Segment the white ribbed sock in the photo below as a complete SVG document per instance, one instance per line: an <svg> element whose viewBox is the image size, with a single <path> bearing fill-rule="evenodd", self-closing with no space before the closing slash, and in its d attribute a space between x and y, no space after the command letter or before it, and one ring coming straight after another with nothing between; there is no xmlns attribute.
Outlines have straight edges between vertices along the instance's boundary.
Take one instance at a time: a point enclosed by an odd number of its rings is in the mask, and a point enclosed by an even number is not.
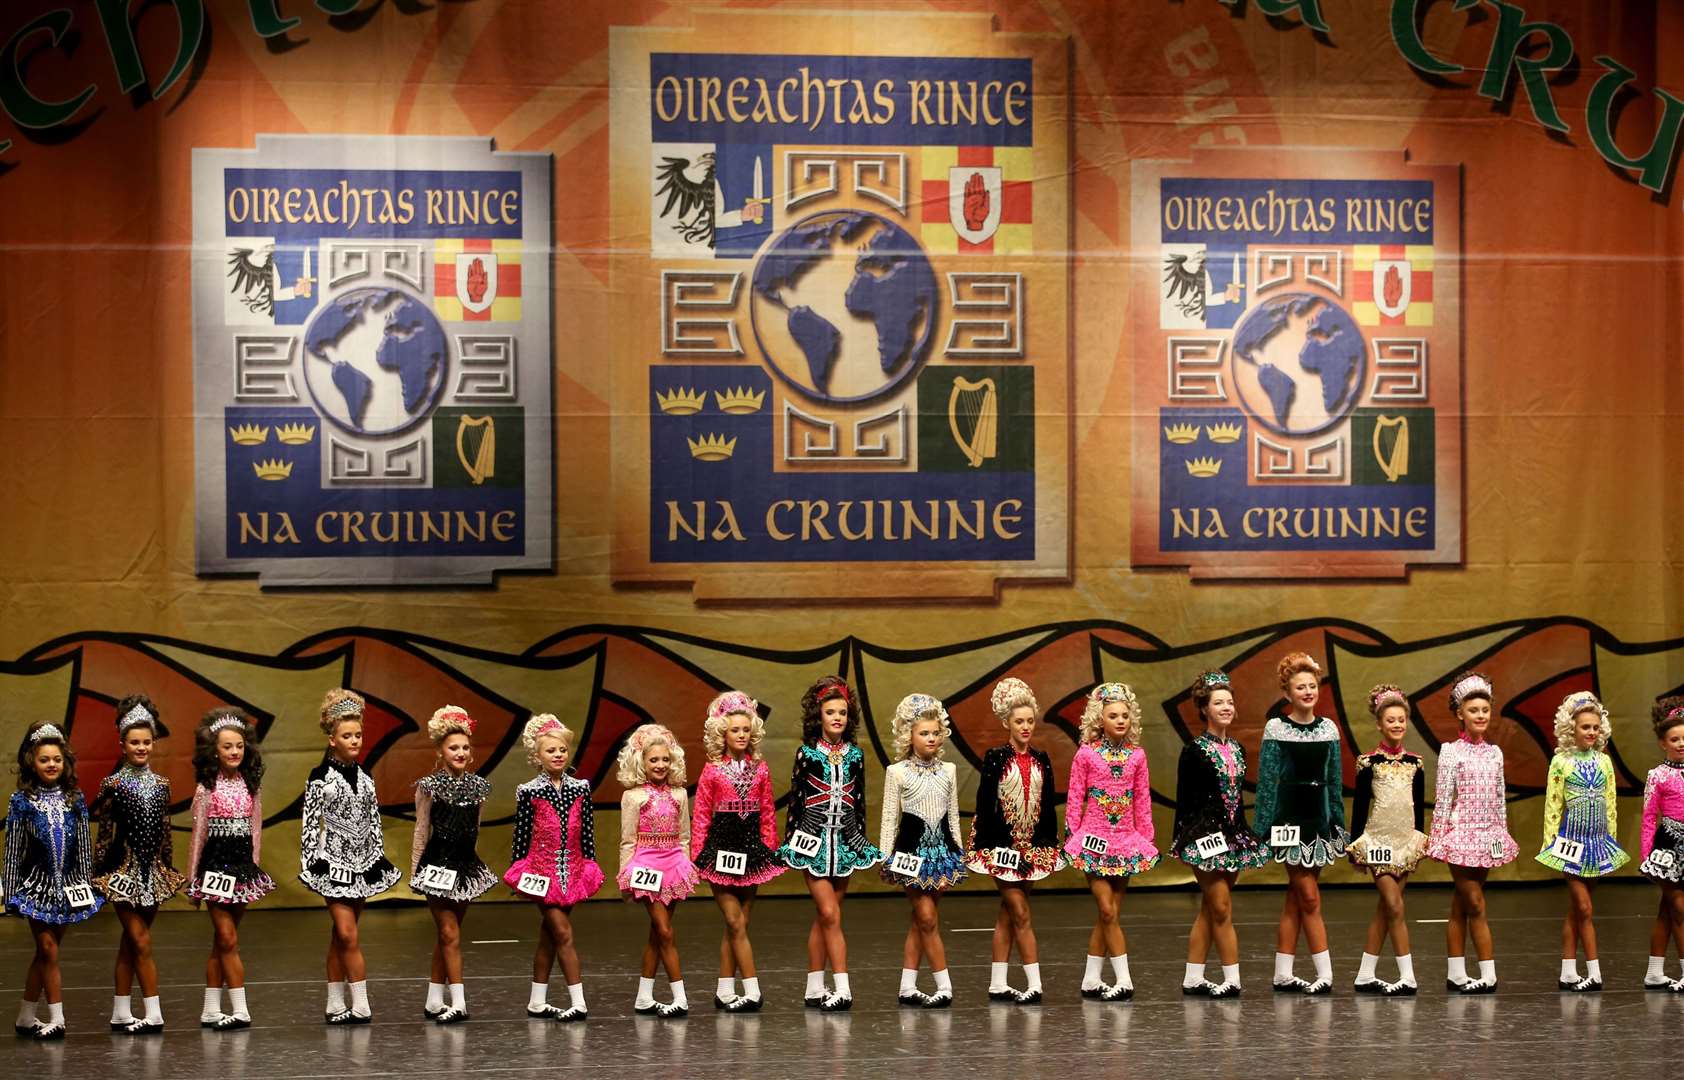
<svg viewBox="0 0 1684 1080"><path fill-rule="evenodd" d="M221 987L206 987L204 991L201 1022L213 1022L222 1015L221 1001L222 997Z"/></svg>
<svg viewBox="0 0 1684 1080"><path fill-rule="evenodd" d="M1376 969L1379 958L1377 955L1365 952L1361 954L1357 979L1360 983L1376 979Z"/></svg>
<svg viewBox="0 0 1684 1080"><path fill-rule="evenodd" d="M1024 964L1023 968L1027 981L1027 990L1032 991L1037 991L1042 989L1041 971L1039 962L1029 964Z"/></svg>
<svg viewBox="0 0 1684 1080"><path fill-rule="evenodd" d="M646 1007L654 1003L653 990L655 980L651 977L640 977L634 1002L634 1007Z"/></svg>
<svg viewBox="0 0 1684 1080"><path fill-rule="evenodd" d="M1275 965L1274 982L1283 983L1291 980L1293 976L1292 967L1293 969L1294 954L1277 952L1275 956Z"/></svg>
<svg viewBox="0 0 1684 1080"><path fill-rule="evenodd" d="M547 983L534 982L530 984L528 1009L538 1010L547 1003Z"/></svg>
<svg viewBox="0 0 1684 1080"><path fill-rule="evenodd" d="M1224 982L1237 987L1241 985L1240 964L1222 965L1223 978Z"/></svg>
<svg viewBox="0 0 1684 1080"><path fill-rule="evenodd" d="M451 983L448 987L451 1008L466 1012L465 984L461 983Z"/></svg>
<svg viewBox="0 0 1684 1080"><path fill-rule="evenodd" d="M329 1015L336 1015L345 1011L347 1007L346 1001L348 990L348 984L343 981L327 983L327 995L325 1011Z"/></svg>
<svg viewBox="0 0 1684 1080"><path fill-rule="evenodd" d="M1194 988L1205 982L1205 963L1186 963L1183 984L1183 988Z"/></svg>
<svg viewBox="0 0 1684 1080"><path fill-rule="evenodd" d="M1411 954L1402 954L1396 958L1399 974L1401 981L1414 986L1416 981Z"/></svg>
<svg viewBox="0 0 1684 1080"><path fill-rule="evenodd" d="M46 1004L47 1012L46 1023L50 1025L60 1025L64 1024L64 1017L62 1001L60 1002L51 1002Z"/></svg>
<svg viewBox="0 0 1684 1080"><path fill-rule="evenodd" d="M1101 984L1102 978L1102 967L1104 960L1103 956L1087 955L1085 971L1082 986L1088 990Z"/></svg>
<svg viewBox="0 0 1684 1080"><path fill-rule="evenodd" d="M1447 980L1458 984L1468 980L1464 956L1447 957Z"/></svg>
<svg viewBox="0 0 1684 1080"><path fill-rule="evenodd" d="M760 1000L762 995L758 977L744 977L743 982L744 991L743 996L753 1000Z"/></svg>
<svg viewBox="0 0 1684 1080"><path fill-rule="evenodd" d="M143 1004L145 1019L149 1022L161 1023L163 1019L161 1008L161 1002L158 996L143 997Z"/></svg>
<svg viewBox="0 0 1684 1080"><path fill-rule="evenodd" d="M371 1015L371 1010L366 979L348 983L352 1013L360 1017L365 1017Z"/></svg>
<svg viewBox="0 0 1684 1080"><path fill-rule="evenodd" d="M243 1020L250 1021L250 1015L247 1003L246 991L243 986L235 988L231 987L228 991L231 1014Z"/></svg>
<svg viewBox="0 0 1684 1080"><path fill-rule="evenodd" d="M716 996L723 999L728 999L735 996L735 976L718 978L716 986Z"/></svg>
<svg viewBox="0 0 1684 1080"><path fill-rule="evenodd" d="M1646 981L1657 982L1664 979L1665 956L1649 955L1646 976Z"/></svg>
<svg viewBox="0 0 1684 1080"><path fill-rule="evenodd" d="M990 981L988 989L990 993L999 992L1008 989L1008 962L991 962Z"/></svg>
<svg viewBox="0 0 1684 1080"><path fill-rule="evenodd" d="M1576 958L1563 958L1560 963L1560 969L1559 980L1573 982L1579 980Z"/></svg>
<svg viewBox="0 0 1684 1080"><path fill-rule="evenodd" d="M901 968L900 985L900 993L905 994L915 990L916 986L918 971L917 969L909 969Z"/></svg>
<svg viewBox="0 0 1684 1080"><path fill-rule="evenodd" d="M1127 953L1109 958L1113 973L1118 985L1132 988L1132 982L1130 978Z"/></svg>
<svg viewBox="0 0 1684 1080"><path fill-rule="evenodd" d="M1494 960L1479 960L1480 980L1494 984L1496 983L1496 969Z"/></svg>
<svg viewBox="0 0 1684 1080"><path fill-rule="evenodd" d="M952 987L949 970L945 968L938 971L933 972L934 979L937 992L945 991L951 993Z"/></svg>
<svg viewBox="0 0 1684 1080"><path fill-rule="evenodd" d="M132 1009L132 1000L130 995L114 995L111 1019L111 1024L119 1024L131 1022L135 1019Z"/></svg>
<svg viewBox="0 0 1684 1080"><path fill-rule="evenodd" d="M582 983L567 985L571 1007L582 1010L586 1009L584 990Z"/></svg>
<svg viewBox="0 0 1684 1080"><path fill-rule="evenodd" d="M439 1012L445 1007L445 996L446 988L444 983L428 982L424 1008L430 1012Z"/></svg>
<svg viewBox="0 0 1684 1080"><path fill-rule="evenodd" d="M1586 977L1592 980L1601 981L1602 976L1599 959L1588 959L1586 962Z"/></svg>
<svg viewBox="0 0 1684 1080"><path fill-rule="evenodd" d="M669 988L672 996L672 1001L674 1005L685 1007L687 1008L687 997L683 979L670 982Z"/></svg>
<svg viewBox="0 0 1684 1080"><path fill-rule="evenodd" d="M25 1028L35 1024L37 1016L37 1001L28 999L22 999L20 1004L16 1022L16 1027Z"/></svg>
<svg viewBox="0 0 1684 1080"><path fill-rule="evenodd" d="M1330 952L1325 950L1311 955L1315 973L1318 980L1332 981L1332 966Z"/></svg>
<svg viewBox="0 0 1684 1080"><path fill-rule="evenodd" d="M835 986L834 989L837 994L851 999L851 985L848 973L842 972L836 972L833 977Z"/></svg>
<svg viewBox="0 0 1684 1080"><path fill-rule="evenodd" d="M806 984L804 996L810 998L822 996L825 992L824 983L824 971L822 969L815 971L808 971L806 979Z"/></svg>

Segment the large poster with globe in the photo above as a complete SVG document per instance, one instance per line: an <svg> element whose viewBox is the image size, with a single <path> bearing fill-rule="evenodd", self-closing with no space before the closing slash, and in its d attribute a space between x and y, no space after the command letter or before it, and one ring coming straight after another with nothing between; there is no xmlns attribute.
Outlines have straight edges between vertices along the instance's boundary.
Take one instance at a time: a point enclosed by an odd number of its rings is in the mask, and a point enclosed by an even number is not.
<svg viewBox="0 0 1684 1080"><path fill-rule="evenodd" d="M1325 150L1208 150L1182 163L1147 161L1134 165L1133 228L1146 256L1135 260L1133 381L1140 414L1133 438L1133 563L1187 567L1195 577L1398 577L1411 565L1461 561L1460 169L1409 162L1404 153Z"/></svg>
<svg viewBox="0 0 1684 1080"><path fill-rule="evenodd" d="M549 305L550 161L547 154L496 153L484 138L258 136L255 149L198 149L194 155L194 311L198 568L201 573L257 572L265 585L488 582L497 570L549 567L551 560L550 310Z"/></svg>
<svg viewBox="0 0 1684 1080"><path fill-rule="evenodd" d="M976 32L969 22L948 35L907 36L903 56L749 52L703 23L693 30L614 28L612 110L614 251L614 579L691 585L697 598L993 596L1000 579L1063 578L1069 574L1069 170L1066 53L1057 39ZM780 41L823 40L825 16L780 17Z"/></svg>

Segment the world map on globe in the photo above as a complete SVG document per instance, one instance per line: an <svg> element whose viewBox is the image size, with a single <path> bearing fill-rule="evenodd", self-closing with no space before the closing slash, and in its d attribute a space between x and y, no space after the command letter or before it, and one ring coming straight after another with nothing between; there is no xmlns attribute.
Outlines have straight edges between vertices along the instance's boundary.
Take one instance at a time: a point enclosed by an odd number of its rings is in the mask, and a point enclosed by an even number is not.
<svg viewBox="0 0 1684 1080"><path fill-rule="evenodd" d="M375 436L399 433L425 417L437 401L444 382L448 354L444 331L432 311L415 297L398 289L367 287L348 290L325 302L313 315L305 331L306 379L319 411L340 426L358 435Z"/></svg>
<svg viewBox="0 0 1684 1080"><path fill-rule="evenodd" d="M1267 427L1283 435L1312 435L1343 419L1358 399L1365 363L1365 344L1357 324L1344 309L1322 296L1294 293L1268 299L1248 312L1235 329L1230 346L1237 392L1250 413Z"/></svg>
<svg viewBox="0 0 1684 1080"><path fill-rule="evenodd" d="M832 402L863 401L893 389L915 371L930 348L938 304L935 273L915 239L888 219L860 210L840 210L820 213L796 223L769 244L753 271L751 311L756 338L768 363L792 385L811 397Z"/></svg>

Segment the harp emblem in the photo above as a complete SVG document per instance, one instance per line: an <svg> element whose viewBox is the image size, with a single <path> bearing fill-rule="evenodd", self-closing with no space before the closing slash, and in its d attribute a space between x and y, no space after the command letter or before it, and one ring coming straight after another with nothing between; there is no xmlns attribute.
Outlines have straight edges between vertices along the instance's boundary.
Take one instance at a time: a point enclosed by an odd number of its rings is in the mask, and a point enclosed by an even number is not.
<svg viewBox="0 0 1684 1080"><path fill-rule="evenodd" d="M998 406L995 382L992 378L984 378L974 382L955 375L948 403L948 418L954 441L974 469L996 455L998 427Z"/></svg>
<svg viewBox="0 0 1684 1080"><path fill-rule="evenodd" d="M1409 472L1409 434L1407 417L1389 417L1381 415L1376 418L1373 435L1373 452L1377 463L1389 482L1396 482ZM1387 440L1383 437L1388 432L1395 432L1390 441L1390 450L1383 449Z"/></svg>
<svg viewBox="0 0 1684 1080"><path fill-rule="evenodd" d="M475 418L463 414L458 424L455 437L455 442L458 459L474 485L481 485L488 478L493 476L496 453L494 416L487 416Z"/></svg>

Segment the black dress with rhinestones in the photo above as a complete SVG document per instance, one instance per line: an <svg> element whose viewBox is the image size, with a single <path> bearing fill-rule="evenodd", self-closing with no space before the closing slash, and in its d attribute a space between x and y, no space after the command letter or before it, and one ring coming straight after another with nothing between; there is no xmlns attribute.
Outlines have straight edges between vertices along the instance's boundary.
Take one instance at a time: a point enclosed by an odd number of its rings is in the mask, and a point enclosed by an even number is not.
<svg viewBox="0 0 1684 1080"><path fill-rule="evenodd" d="M470 772L454 778L447 771L439 770L417 781L415 833L412 848L411 889L422 895L453 901L473 900L497 883L497 877L477 854L476 847L482 808L492 789L486 778ZM425 874L423 869L436 866L451 873L443 878L451 883L447 886L440 885L441 876Z"/></svg>

